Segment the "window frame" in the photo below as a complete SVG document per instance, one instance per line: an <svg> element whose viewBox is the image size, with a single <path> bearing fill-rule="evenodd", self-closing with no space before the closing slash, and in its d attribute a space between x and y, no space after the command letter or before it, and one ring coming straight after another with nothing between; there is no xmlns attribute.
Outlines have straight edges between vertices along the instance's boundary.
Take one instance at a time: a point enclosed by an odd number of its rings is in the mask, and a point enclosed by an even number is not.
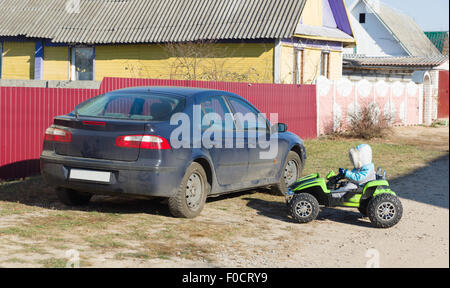
<svg viewBox="0 0 450 288"><path fill-rule="evenodd" d="M365 13L360 13L359 16L359 23L361 24L365 24L367 19L367 14Z"/></svg>
<svg viewBox="0 0 450 288"><path fill-rule="evenodd" d="M0 79L2 79L2 74L3 58L3 41L0 41Z"/></svg>
<svg viewBox="0 0 450 288"><path fill-rule="evenodd" d="M70 47L69 52L69 57L70 55L69 62L70 67L69 72L69 80L74 81L95 81L95 47L89 46L76 46L74 47ZM76 53L76 49L92 49L92 78L88 80L81 80L77 79L76 66L76 59L75 57Z"/></svg>
<svg viewBox="0 0 450 288"><path fill-rule="evenodd" d="M294 64L293 83L299 85L300 85L304 83L304 49L296 48L294 46Z"/></svg>
<svg viewBox="0 0 450 288"><path fill-rule="evenodd" d="M320 75L326 77L328 80L329 78L330 64L330 51L326 50L325 50L321 52L320 69Z"/></svg>

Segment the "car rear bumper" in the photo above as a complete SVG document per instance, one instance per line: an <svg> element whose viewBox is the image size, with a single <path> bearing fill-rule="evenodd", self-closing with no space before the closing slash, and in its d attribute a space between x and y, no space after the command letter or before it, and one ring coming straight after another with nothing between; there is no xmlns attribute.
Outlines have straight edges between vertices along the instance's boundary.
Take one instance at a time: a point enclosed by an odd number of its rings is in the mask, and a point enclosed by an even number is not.
<svg viewBox="0 0 450 288"><path fill-rule="evenodd" d="M183 170L176 167L162 167L158 165L158 160L154 163L142 161L132 162L113 161L107 160L83 158L58 155L52 152L43 152L40 159L41 174L47 183L52 186L58 187L62 187L95 194L118 195L154 196L159 197L170 197L174 195L180 184L183 176ZM111 172L110 183L102 183L90 181L74 180L69 179L70 170L75 168L85 170Z"/></svg>

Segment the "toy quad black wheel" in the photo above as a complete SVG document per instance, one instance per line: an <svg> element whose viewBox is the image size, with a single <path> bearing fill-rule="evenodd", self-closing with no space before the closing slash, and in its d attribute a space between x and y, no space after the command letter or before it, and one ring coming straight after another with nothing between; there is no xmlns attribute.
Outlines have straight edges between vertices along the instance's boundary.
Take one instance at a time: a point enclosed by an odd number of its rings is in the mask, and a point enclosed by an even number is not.
<svg viewBox="0 0 450 288"><path fill-rule="evenodd" d="M381 194L370 200L367 209L368 215L370 220L376 227L381 228L389 228L395 225L401 220L403 212L403 207L400 201L396 196L389 194Z"/></svg>
<svg viewBox="0 0 450 288"><path fill-rule="evenodd" d="M368 201L361 201L360 206L358 208L359 212L365 217L368 217L368 211L367 213L368 205Z"/></svg>
<svg viewBox="0 0 450 288"><path fill-rule="evenodd" d="M313 221L317 218L320 209L319 204L316 198L310 194L306 193L302 193L295 195L289 204L289 209L292 217L300 223L307 223Z"/></svg>

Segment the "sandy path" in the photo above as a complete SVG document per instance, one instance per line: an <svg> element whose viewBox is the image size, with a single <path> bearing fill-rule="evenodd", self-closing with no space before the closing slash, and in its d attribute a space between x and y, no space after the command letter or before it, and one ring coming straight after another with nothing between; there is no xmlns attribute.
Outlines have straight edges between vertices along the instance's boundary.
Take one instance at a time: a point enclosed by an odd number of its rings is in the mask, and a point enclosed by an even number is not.
<svg viewBox="0 0 450 288"><path fill-rule="evenodd" d="M373 229L367 219L361 219L359 214L350 210L344 210L324 209L321 215L324 220L312 227L293 227L293 229L299 229L311 232L308 236L293 244L291 250L296 251L292 260L283 260L279 266L334 267L365 267L373 254L369 249L376 249L379 254L379 266L384 267L449 267L449 227L448 192L449 187L448 174L449 160L448 156L409 176L392 181L392 188L398 192L404 206L405 215L399 225L389 230Z"/></svg>

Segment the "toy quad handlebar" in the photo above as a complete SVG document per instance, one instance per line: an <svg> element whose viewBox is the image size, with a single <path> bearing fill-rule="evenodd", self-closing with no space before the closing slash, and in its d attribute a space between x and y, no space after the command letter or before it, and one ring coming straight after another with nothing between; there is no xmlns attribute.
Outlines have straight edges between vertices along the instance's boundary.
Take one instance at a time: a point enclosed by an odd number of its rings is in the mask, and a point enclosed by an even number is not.
<svg viewBox="0 0 450 288"><path fill-rule="evenodd" d="M339 181L345 179L345 175L340 174L336 175L333 170L328 174L327 178L328 182L327 183L327 188L329 189L333 189L334 191L338 185Z"/></svg>

